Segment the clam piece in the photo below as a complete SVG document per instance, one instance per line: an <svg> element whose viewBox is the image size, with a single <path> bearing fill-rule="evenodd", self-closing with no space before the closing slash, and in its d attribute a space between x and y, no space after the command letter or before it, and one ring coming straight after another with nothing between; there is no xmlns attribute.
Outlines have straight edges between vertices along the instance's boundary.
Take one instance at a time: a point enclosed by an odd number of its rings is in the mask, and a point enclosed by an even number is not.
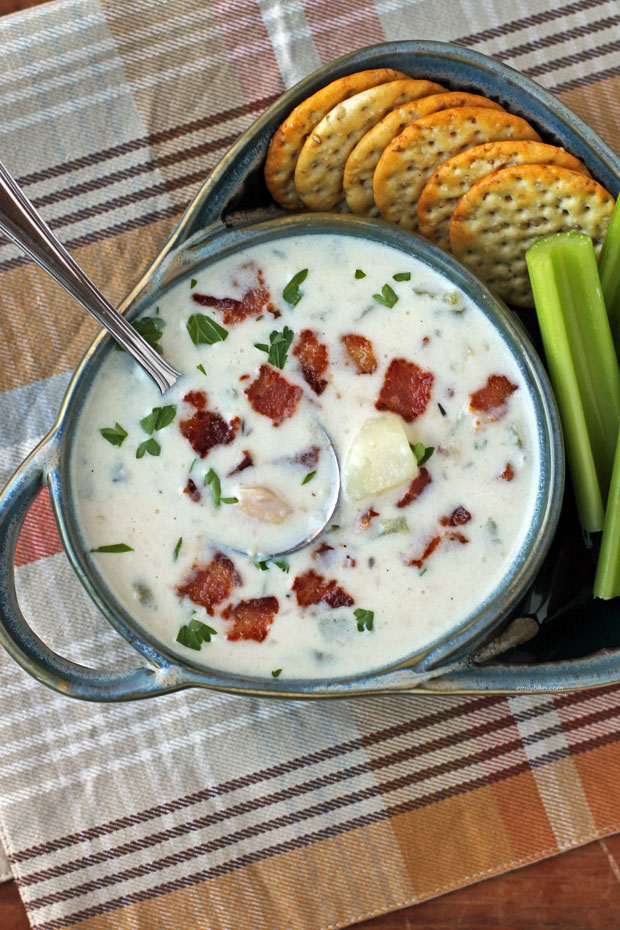
<svg viewBox="0 0 620 930"><path fill-rule="evenodd" d="M240 488L238 492L239 502L239 507L250 516L267 523L276 524L281 524L291 515L292 509L286 501L269 488L260 486L247 486Z"/></svg>

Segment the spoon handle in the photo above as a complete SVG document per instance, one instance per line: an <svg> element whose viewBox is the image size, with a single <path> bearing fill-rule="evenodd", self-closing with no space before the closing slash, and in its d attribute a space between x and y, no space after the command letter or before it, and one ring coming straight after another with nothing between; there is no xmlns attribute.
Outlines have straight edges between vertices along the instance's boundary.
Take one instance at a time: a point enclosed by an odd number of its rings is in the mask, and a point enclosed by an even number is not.
<svg viewBox="0 0 620 930"><path fill-rule="evenodd" d="M0 161L0 230L46 271L93 316L142 367L163 393L175 383L179 375L103 296L76 263L26 197L4 165Z"/></svg>

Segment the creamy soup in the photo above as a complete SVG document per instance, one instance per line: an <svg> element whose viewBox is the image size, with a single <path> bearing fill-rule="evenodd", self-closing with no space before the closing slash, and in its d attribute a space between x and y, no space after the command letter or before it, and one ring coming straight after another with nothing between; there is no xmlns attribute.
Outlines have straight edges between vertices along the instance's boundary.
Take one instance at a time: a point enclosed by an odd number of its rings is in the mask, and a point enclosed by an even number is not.
<svg viewBox="0 0 620 930"><path fill-rule="evenodd" d="M81 415L73 448L72 481L81 533L97 571L133 617L169 650L206 666L244 675L290 678L341 677L387 666L421 650L462 624L497 587L514 562L533 517L539 468L535 413L529 390L506 344L482 312L444 277L396 249L343 235L298 236L256 246L203 268L168 291L136 324L184 376L164 398L124 351L111 350L96 375ZM340 465L342 486L334 514L336 470L334 454ZM303 548L282 555L312 535Z"/></svg>

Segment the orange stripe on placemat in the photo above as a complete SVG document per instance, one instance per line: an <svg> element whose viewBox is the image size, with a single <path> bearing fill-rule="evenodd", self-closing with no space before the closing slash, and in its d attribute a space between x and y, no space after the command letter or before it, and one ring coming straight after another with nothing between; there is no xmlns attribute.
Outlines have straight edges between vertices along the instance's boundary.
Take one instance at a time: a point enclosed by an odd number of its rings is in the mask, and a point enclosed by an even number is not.
<svg viewBox="0 0 620 930"><path fill-rule="evenodd" d="M19 536L15 558L15 566L18 567L62 551L62 545L59 537L48 491L44 489L36 497L27 514Z"/></svg>

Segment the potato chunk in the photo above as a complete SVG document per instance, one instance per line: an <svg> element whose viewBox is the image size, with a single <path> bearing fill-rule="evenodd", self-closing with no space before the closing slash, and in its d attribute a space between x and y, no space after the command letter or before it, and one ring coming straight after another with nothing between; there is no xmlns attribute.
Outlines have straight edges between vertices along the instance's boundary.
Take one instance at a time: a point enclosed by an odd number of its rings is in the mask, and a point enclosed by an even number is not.
<svg viewBox="0 0 620 930"><path fill-rule="evenodd" d="M401 419L395 414L386 414L366 420L354 440L346 458L343 477L346 495L352 499L357 500L381 493L412 479L418 472L417 461L410 447Z"/></svg>

